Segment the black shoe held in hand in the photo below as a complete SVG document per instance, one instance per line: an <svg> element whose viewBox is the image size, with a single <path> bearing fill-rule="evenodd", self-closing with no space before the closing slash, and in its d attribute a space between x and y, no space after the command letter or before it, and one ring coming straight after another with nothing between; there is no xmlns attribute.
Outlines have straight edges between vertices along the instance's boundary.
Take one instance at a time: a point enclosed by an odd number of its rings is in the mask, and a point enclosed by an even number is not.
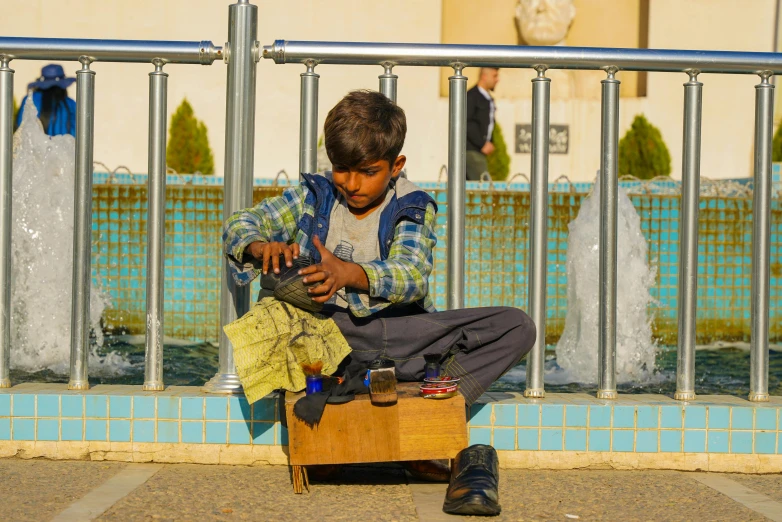
<svg viewBox="0 0 782 522"><path fill-rule="evenodd" d="M492 516L499 515L501 511L498 495L499 467L497 453L492 446L477 444L463 450L455 457L451 472L451 477L443 508L444 512L456 515L481 515Z"/></svg>
<svg viewBox="0 0 782 522"><path fill-rule="evenodd" d="M300 256L292 261L293 267L287 268L285 258L281 254L279 266L281 271L277 275L271 269L261 276L261 288L271 293L277 299L311 312L320 312L323 307L321 303L314 302L307 291L308 286L303 283L304 276L297 274L299 270L312 264L312 259L307 256Z"/></svg>

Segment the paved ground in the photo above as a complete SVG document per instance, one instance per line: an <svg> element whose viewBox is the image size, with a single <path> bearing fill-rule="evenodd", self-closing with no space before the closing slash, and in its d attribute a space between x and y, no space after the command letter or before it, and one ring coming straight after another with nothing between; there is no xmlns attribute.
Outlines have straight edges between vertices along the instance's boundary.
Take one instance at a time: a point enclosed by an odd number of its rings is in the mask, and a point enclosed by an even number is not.
<svg viewBox="0 0 782 522"><path fill-rule="evenodd" d="M309 520L418 521L459 520L442 514L441 507L446 485L410 482L401 469L394 467L349 467L338 481L313 484L309 494L293 495L287 468L278 466L258 467L187 465L131 464L99 462L0 459L0 521L66 521L233 520L296 521ZM567 471L502 470L500 495L504 513L495 520L743 520L782 520L782 475L759 476L651 471L642 472L599 470Z"/></svg>

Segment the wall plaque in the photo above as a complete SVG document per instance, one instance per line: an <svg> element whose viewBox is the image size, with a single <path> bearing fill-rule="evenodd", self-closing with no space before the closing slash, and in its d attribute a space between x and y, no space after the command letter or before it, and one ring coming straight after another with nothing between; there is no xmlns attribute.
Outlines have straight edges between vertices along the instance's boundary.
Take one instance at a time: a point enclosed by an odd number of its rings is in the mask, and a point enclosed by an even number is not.
<svg viewBox="0 0 782 522"><path fill-rule="evenodd" d="M549 138L549 154L567 154L569 141L569 125L563 125L551 124ZM532 141L532 128L531 124L516 124L515 149L515 153L531 153Z"/></svg>

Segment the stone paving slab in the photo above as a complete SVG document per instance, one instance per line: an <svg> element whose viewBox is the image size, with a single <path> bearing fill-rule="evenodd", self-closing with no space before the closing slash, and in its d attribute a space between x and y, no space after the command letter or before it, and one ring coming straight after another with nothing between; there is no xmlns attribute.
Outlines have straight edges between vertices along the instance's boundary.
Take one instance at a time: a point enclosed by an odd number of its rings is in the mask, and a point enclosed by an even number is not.
<svg viewBox="0 0 782 522"><path fill-rule="evenodd" d="M155 475L113 505L97 519L102 521L197 520L215 521L252 520L294 521L305 520L339 521L343 520L418 521L459 520L440 513L446 484L433 485L420 495L398 466L388 465L347 467L338 480L312 484L310 494L295 495L292 490L288 468L284 466L246 466L166 464ZM501 470L500 495L503 513L496 521L537 520L741 520L758 521L767 519L727 496L697 481L694 474L672 471L624 471L591 469L550 471L530 470ZM124 464L102 462L0 459L0 520L46 522L128 466ZM709 474L726 478L778 501L782 500L782 474L764 475ZM463 521L488 519L475 517L461 517Z"/></svg>
<svg viewBox="0 0 782 522"><path fill-rule="evenodd" d="M0 520L18 522L40 522L50 519L124 468L126 464L110 462L64 461L0 459Z"/></svg>

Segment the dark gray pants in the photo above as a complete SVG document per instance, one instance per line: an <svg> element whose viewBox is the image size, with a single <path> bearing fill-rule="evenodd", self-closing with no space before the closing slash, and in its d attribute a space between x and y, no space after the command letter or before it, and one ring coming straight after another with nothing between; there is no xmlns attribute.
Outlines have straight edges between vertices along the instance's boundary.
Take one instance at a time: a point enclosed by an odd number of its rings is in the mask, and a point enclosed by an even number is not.
<svg viewBox="0 0 782 522"><path fill-rule="evenodd" d="M391 309L373 317L357 318L342 310L330 314L353 350L350 356L352 360L369 361L379 357L386 357L395 361L397 376L400 381L421 381L424 376L424 354L440 354L444 374L461 377L460 390L468 404L475 402L490 385L517 364L533 347L536 337L536 328L529 316L519 309L507 307L492 307L464 309L427 313L419 308L407 307L400 310Z"/></svg>
<svg viewBox="0 0 782 522"><path fill-rule="evenodd" d="M480 151L467 150L466 153L466 179L470 181L480 181L481 176L484 172L488 172L488 166L487 157Z"/></svg>

